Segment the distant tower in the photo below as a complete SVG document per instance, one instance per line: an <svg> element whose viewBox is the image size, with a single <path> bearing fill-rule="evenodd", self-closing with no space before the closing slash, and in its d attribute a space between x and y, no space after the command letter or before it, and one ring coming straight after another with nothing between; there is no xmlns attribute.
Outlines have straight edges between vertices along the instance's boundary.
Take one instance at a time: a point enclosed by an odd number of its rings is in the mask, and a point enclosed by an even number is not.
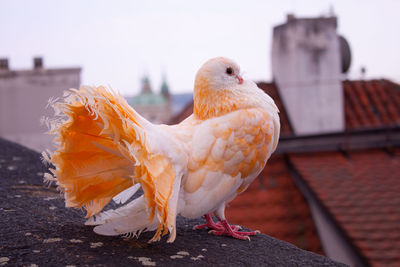
<svg viewBox="0 0 400 267"><path fill-rule="evenodd" d="M296 135L315 134L344 131L344 106L342 80L345 76L341 73L348 71L350 63L350 55L344 57L347 61L343 62L342 52L349 50L336 32L337 24L336 17L305 18L299 19L293 15L288 15L286 23L275 27L273 33L272 56L272 66L273 78L277 85Z"/></svg>
<svg viewBox="0 0 400 267"><path fill-rule="evenodd" d="M170 94L169 87L166 80L166 76L164 73L162 77L161 94L167 99L171 98L170 97Z"/></svg>
<svg viewBox="0 0 400 267"><path fill-rule="evenodd" d="M151 86L150 81L147 75L143 76L143 77L141 81L142 83L141 94L151 93L149 94L153 93L152 90Z"/></svg>

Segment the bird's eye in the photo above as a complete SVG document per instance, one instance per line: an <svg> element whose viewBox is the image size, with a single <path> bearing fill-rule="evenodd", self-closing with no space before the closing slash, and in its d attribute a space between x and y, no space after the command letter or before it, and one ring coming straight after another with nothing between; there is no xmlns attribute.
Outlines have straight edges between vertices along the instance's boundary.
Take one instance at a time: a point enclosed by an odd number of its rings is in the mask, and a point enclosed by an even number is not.
<svg viewBox="0 0 400 267"><path fill-rule="evenodd" d="M233 69L230 67L229 66L226 70L226 72L228 75L232 75L233 73Z"/></svg>

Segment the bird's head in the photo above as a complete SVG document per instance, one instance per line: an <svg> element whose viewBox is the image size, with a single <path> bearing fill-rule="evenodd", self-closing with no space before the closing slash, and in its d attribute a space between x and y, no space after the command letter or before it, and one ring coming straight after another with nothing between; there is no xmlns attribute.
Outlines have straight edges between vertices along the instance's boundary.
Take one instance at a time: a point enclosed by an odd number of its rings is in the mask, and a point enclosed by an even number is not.
<svg viewBox="0 0 400 267"><path fill-rule="evenodd" d="M208 60L199 70L196 75L194 89L194 105L193 112L196 117L200 119L206 119L226 114L240 109L251 108L256 108L269 109L270 105L274 110L278 110L275 105L272 99L260 89L259 89L255 83L249 80L244 80L240 74L240 68L234 61L223 57L219 57Z"/></svg>
<svg viewBox="0 0 400 267"><path fill-rule="evenodd" d="M238 65L232 60L221 57L211 59L204 63L197 73L195 81L195 89L216 90L220 90L232 88L243 83L243 79L240 74L240 69Z"/></svg>
<svg viewBox="0 0 400 267"><path fill-rule="evenodd" d="M245 85L247 81L244 81L240 74L240 68L234 61L223 57L219 57L211 59L204 63L197 73L196 75L194 89L194 112L197 117L204 119L215 116L219 116L237 109L240 104L240 97L238 97L239 93L245 89Z"/></svg>

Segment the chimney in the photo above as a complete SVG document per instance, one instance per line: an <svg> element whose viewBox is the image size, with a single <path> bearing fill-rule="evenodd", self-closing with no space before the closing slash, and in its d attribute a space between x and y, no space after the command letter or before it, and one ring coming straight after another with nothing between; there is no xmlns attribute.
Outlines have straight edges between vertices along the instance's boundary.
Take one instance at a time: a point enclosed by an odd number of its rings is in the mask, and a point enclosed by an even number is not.
<svg viewBox="0 0 400 267"><path fill-rule="evenodd" d="M39 69L43 69L43 61L42 57L35 57L33 60L34 69L36 70Z"/></svg>
<svg viewBox="0 0 400 267"><path fill-rule="evenodd" d="M8 71L9 69L8 59L6 58L0 58L0 71Z"/></svg>
<svg viewBox="0 0 400 267"><path fill-rule="evenodd" d="M278 87L283 102L296 135L308 135L344 131L344 108L341 67L341 56L339 38L336 32L337 22L336 17L326 17L306 19L296 18L289 14L287 23L274 27L272 50L272 70L273 78Z"/></svg>
<svg viewBox="0 0 400 267"><path fill-rule="evenodd" d="M287 20L288 22L296 20L295 19L295 15L290 13L288 14L287 15Z"/></svg>

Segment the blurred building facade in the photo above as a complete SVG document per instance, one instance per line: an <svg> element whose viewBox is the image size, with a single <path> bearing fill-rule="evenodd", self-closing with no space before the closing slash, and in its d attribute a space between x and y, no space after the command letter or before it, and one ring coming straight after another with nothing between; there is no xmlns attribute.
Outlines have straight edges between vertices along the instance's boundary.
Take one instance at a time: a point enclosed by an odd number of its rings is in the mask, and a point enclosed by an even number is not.
<svg viewBox="0 0 400 267"><path fill-rule="evenodd" d="M347 80L346 73L350 65L350 51L348 43L336 33L337 17L300 19L289 14L287 22L274 28L272 55L273 82L259 82L257 86L273 98L280 110L281 136L277 149L258 178L245 192L234 199L226 209L227 217L232 223L240 224L292 243L301 248L324 254L337 261L353 266L400 266L400 124L400 85L384 79L364 80ZM193 113L193 101L178 115L174 117L172 122L177 123Z"/></svg>
<svg viewBox="0 0 400 267"><path fill-rule="evenodd" d="M170 91L164 75L163 79L160 92L158 94L154 92L151 86L150 80L147 76L143 76L141 83L141 90L139 94L133 97L128 99L128 102L137 112L150 121L154 123L167 123L170 119L172 115L172 101Z"/></svg>
<svg viewBox="0 0 400 267"><path fill-rule="evenodd" d="M152 88L150 80L148 76L144 76L141 81L141 89L139 94L133 97L127 97L128 103L140 114L151 122L159 124L166 124L171 121L171 118L182 111L188 103L192 101L193 97L193 93L188 93L172 94L166 79L166 75L163 75L160 93L156 93Z"/></svg>
<svg viewBox="0 0 400 267"><path fill-rule="evenodd" d="M9 63L8 59L0 59L0 137L19 143L37 151L41 151L51 147L51 136L44 134L47 130L46 126L41 124L41 118L44 116L49 116L53 115L53 110L46 107L50 98L62 95L64 90L71 88L78 88L80 84L80 68L45 68L43 62L43 58L34 58L33 63L33 68L28 70L13 70L9 68Z"/></svg>

